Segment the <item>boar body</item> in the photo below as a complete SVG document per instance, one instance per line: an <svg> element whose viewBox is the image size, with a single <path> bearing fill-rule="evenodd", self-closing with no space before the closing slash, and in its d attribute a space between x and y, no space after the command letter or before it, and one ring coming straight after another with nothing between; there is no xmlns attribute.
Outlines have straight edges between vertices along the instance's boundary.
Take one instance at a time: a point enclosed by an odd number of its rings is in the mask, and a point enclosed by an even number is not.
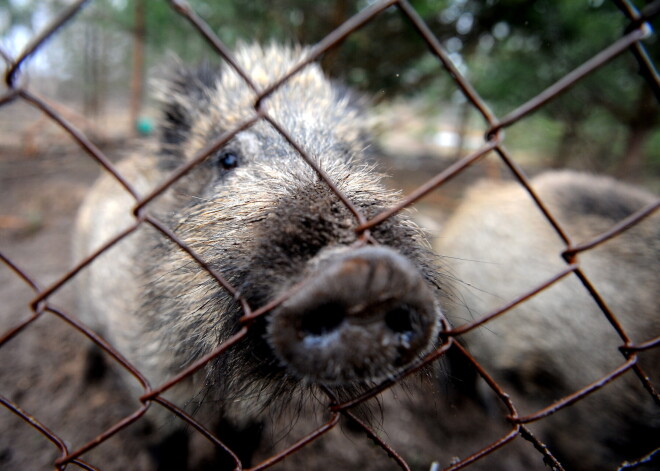
<svg viewBox="0 0 660 471"><path fill-rule="evenodd" d="M223 418L245 425L268 406L275 410L298 409L318 383L332 388L343 398L391 376L434 348L441 323L439 277L434 256L420 228L406 215L394 216L371 230L372 245L359 241L356 217L275 128L263 119L241 132L146 207L146 211L170 229L211 268L229 282L253 310L263 306L295 287L291 297L250 325L246 336L199 371L175 385L167 394L208 421ZM154 386L162 384L241 330L242 303L176 244L146 223L98 258L79 275L81 317L133 363ZM365 156L369 147L368 132L356 100L343 88L332 85L312 63L263 101L268 114L284 128L365 217L371 217L396 202L396 195L386 189ZM119 170L142 197L211 142L253 116L256 95L229 65L219 70L177 71L161 89L164 116L158 141L144 146L118 165ZM80 260L136 221L131 213L136 201L107 174L92 189L80 211L75 247ZM306 53L305 49L274 46L241 46L236 52L237 61L259 87L266 87L294 66Z"/></svg>
<svg viewBox="0 0 660 471"><path fill-rule="evenodd" d="M625 361L618 349L624 343L577 277L571 275L550 288L466 336L469 349L522 408L521 415L534 412L606 375ZM565 246L522 187L513 183L483 183L469 192L439 238L436 248L447 260L452 275L464 286L457 288L463 301L446 305L449 320L456 326L474 320L495 310L547 280L567 266L561 256ZM589 470L612 469L625 459L639 458L657 446L660 427L660 409L631 371L591 396L535 424L554 453L569 462L569 469ZM657 298L657 269L660 258L660 227L658 216L654 215L603 245L578 255L581 268L616 316L634 343L642 343L660 334ZM587 241L610 228L617 222L657 200L654 195L610 179L569 171L546 173L532 180L532 185L574 243ZM656 382L660 371L660 351L656 348L639 354L641 364Z"/></svg>

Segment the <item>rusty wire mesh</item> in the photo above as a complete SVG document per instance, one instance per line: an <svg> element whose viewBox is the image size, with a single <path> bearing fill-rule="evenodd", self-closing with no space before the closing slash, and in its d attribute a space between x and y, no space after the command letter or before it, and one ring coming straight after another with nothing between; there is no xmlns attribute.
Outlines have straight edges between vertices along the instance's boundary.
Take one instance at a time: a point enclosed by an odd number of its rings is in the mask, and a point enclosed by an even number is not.
<svg viewBox="0 0 660 471"><path fill-rule="evenodd" d="M542 92L503 117L495 116L470 83L454 65L436 37L407 0L390 0L377 2L359 12L311 48L310 56L265 90L259 90L234 60L231 52L184 1L171 0L170 5L204 37L219 56L231 65L257 95L254 117L219 137L151 193L142 199L101 150L21 80L21 67L47 40L67 25L89 0L81 0L74 3L39 34L17 58L0 49L6 67L5 80L8 90L0 99L0 109L11 102L21 100L36 108L65 130L82 149L116 179L135 199L135 223L48 286L42 286L11 260L11 254L0 254L3 263L35 292L29 307L32 315L1 335L0 348L42 316L55 316L86 336L134 377L142 385L141 406L82 446L71 447L65 438L51 430L17 402L0 396L3 405L52 442L60 455L53 464L57 470L71 465L88 470L98 469L81 457L91 449L102 446L110 437L140 419L155 403L170 410L207 439L230 454L237 469L242 469L242 464L234 452L205 427L176 405L161 395L182 379L191 375L244 337L255 319L266 314L289 297L287 293L263 306L250 306L242 295L160 221L149 214L149 203L190 170L240 132L260 120L266 120L281 134L355 216L355 229L361 243L371 243L370 230L394 214L420 200L468 167L476 164L491 152L496 154L526 190L565 244L566 268L541 285L498 310L468 324L448 328L442 333L443 345L419 362L365 394L341 404L328 388L328 422L252 469L264 469L294 453L336 426L342 416L348 418L382 448L384 452L403 469L410 469L405 460L370 427L353 414L351 408L373 397L453 349L470 362L506 407L511 428L507 434L447 467L452 470L466 467L519 437L528 441L554 469L563 469L562 465L531 432L528 425L578 401L632 369L657 405L660 397L638 362L638 352L660 347L660 337L648 339L631 339L581 269L578 255L616 236L655 212L660 205L660 201L639 211L592 240L577 245L572 241L531 186L525 173L506 150L502 131L554 99L583 78L621 54L632 53L638 61L640 72L660 99L660 80L641 42L652 32L646 21L660 13L660 2L655 1L640 13L626 0L614 2L629 20L629 27L621 38ZM342 193L289 132L270 116L264 100L301 69L341 43L348 36L388 9L397 9L409 22L450 76L470 104L489 123L482 146L471 154L461 159L410 193L398 204L369 219ZM242 329L230 339L165 383L153 385L114 348L71 315L51 305L48 299L101 254L143 225L150 225L183 249L225 289L239 300L243 308ZM622 340L622 364L599 380L532 414L521 416L507 393L467 351L457 339L463 334L485 324L567 276L577 276Z"/></svg>

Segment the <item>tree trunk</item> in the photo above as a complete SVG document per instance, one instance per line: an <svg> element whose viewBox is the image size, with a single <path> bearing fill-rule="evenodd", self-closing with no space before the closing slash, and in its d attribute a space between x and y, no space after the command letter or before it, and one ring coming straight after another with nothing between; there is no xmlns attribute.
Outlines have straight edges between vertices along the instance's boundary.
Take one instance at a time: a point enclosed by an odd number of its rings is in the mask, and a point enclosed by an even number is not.
<svg viewBox="0 0 660 471"><path fill-rule="evenodd" d="M644 157L645 145L651 133L652 127L633 126L629 128L623 157L616 169L615 174L619 177L632 180L637 179L641 174L644 162Z"/></svg>
<svg viewBox="0 0 660 471"><path fill-rule="evenodd" d="M457 131L458 135L458 142L456 147L454 156L455 160L459 159L464 155L465 147L466 136L469 128L470 108L468 105L467 101L458 105L458 127Z"/></svg>
<svg viewBox="0 0 660 471"><path fill-rule="evenodd" d="M83 91L83 112L86 117L91 120L96 120L100 114L99 97L99 63L101 59L99 56L99 33L93 25L87 24L83 29L84 44L83 61L83 74L84 78Z"/></svg>
<svg viewBox="0 0 660 471"><path fill-rule="evenodd" d="M562 135L560 143L550 164L551 168L565 168L571 161L576 148L576 144L579 140L579 126L578 121L566 121L564 131Z"/></svg>
<svg viewBox="0 0 660 471"><path fill-rule="evenodd" d="M627 123L628 136L624 150L624 154L620 162L615 171L615 174L620 177L630 179L636 179L640 177L643 169L645 155L644 153L646 144L652 132L660 121L660 109L655 101L650 88L645 86L640 90L635 109Z"/></svg>
<svg viewBox="0 0 660 471"><path fill-rule="evenodd" d="M347 20L349 16L349 5L347 0L339 0L335 2L329 27L333 29L337 28ZM335 66L338 54L338 48L333 48L324 55L321 60L324 70L334 72L334 66Z"/></svg>
<svg viewBox="0 0 660 471"><path fill-rule="evenodd" d="M145 0L135 0L133 43L133 57L131 87L130 118L131 134L136 133L141 105L143 100L144 48L146 36L145 15Z"/></svg>

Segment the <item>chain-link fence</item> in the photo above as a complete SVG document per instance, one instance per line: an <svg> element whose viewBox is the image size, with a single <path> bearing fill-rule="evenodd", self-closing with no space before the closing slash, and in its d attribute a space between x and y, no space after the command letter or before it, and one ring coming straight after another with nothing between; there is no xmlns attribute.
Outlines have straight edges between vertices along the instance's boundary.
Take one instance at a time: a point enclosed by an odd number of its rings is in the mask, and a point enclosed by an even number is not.
<svg viewBox="0 0 660 471"><path fill-rule="evenodd" d="M375 443L381 455L403 469L458 469L472 466L492 454L503 460L496 451L521 442L551 469L564 469L562 462L534 433L533 425L620 380L623 374L632 370L657 406L660 396L640 364L639 357L660 347L658 332L648 332L648 338L632 338L617 317L582 270L579 255L616 237L654 214L660 201L640 209L591 240L576 245L571 240L505 146L504 130L555 99L572 86L621 54L633 54L639 66L639 72L660 100L660 80L642 42L653 33L647 21L660 13L660 1L650 2L640 13L627 0L614 1L630 24L621 38L542 92L502 118L495 115L452 61L437 38L409 2L396 0L373 2L311 48L306 59L264 90L259 88L233 57L231 52L184 1L170 1L171 7L195 28L242 79L256 96L252 117L208 144L188 162L174 171L154 190L143 197L105 154L22 80L25 63L51 37L67 26L88 1L82 0L73 4L41 32L17 58L1 50L6 69L7 92L0 99L0 114L12 103L21 101L39 110L67 133L88 156L102 166L134 199L134 223L65 273L63 269L46 285L36 281L25 268L13 262L12 252L0 254L5 265L35 293L28 307L31 315L1 334L0 347L4 347L22 336L39 319L50 316L76 330L100 348L106 361L116 364L141 385L140 406L131 413L115 420L86 443L70 443L71 438L56 432L59 424L44 424L38 415L22 408L20 397L1 397L3 406L22 419L21 426L33 428L51 442L58 455L53 464L55 468L105 469L103 462L93 466L86 458L91 450L108 446L115 435L141 421L150 408L168 409L197 436L207 440L239 470L244 466L231 439L208 429L200 419L165 397L167 392L244 340L257 321L288 300L297 287L257 306L248 301L249 293L242 292L192 249L179 235L150 212L152 202L242 131L260 122L267 122L314 171L353 216L353 228L359 245L376 244L372 232L386 221L418 202L469 167L480 165L486 155L496 155L528 193L565 245L566 268L541 285L514 300L507 299L505 307L464 325L445 326L439 335L438 348L357 397L340 400L331 388L320 385L327 421L301 437L290 434L279 440L281 448L249 469L263 469L292 458L314 443L322 443L328 433L343 420L370 440L358 438L348 446L364 446L363 441ZM343 40L387 10L395 10L409 22L411 30L420 36L468 102L489 124L480 149L456 162L407 195L397 204L370 217L343 192L299 142L299 136L268 114L268 98L311 63L327 52L340 46ZM68 286L102 255L147 225L161 233L164 239L178 246L241 305L240 329L211 352L197 359L182 371L161 384L152 384L117 350L79 320L76 314L59 309L50 301L56 293ZM461 336L490 322L567 277L577 277L621 340L621 365L594 382L557 400L540 410L524 415L504 387L462 345ZM477 372L494 396L504 405L505 413L498 416L510 425L503 435L449 462L407 462L405 450L392 447L379 427L356 412L362 404L374 402L374 398L421 370L436 369L448 353L459 358L466 367ZM621 464L622 469L659 465L652 448L634 462ZM5 436L6 450L22 446L9 436ZM649 434L658 433L652 417L648 417ZM452 423L444 423L447 433L452 434ZM453 416L445 421L460 420Z"/></svg>

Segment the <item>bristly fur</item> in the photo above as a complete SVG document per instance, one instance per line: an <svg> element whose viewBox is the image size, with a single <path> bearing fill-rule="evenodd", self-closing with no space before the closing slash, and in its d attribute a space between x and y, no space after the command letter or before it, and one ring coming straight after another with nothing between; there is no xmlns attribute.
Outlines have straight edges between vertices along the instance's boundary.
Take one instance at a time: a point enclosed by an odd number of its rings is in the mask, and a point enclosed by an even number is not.
<svg viewBox="0 0 660 471"><path fill-rule="evenodd" d="M313 272L316 258L329 250L348 247L356 241L354 216L312 169L271 125L262 120L235 136L225 147L198 165L147 208L244 296L252 308L262 307ZM179 247L148 226L91 266L86 282L97 287L83 292L90 296L88 311L105 335L142 370L155 385L163 383L240 331L241 304ZM370 146L368 130L358 101L345 88L333 86L315 63L300 71L265 100L266 110L326 172L342 193L369 218L397 202L397 194L386 190L377 171L363 159ZM159 88L164 111L154 155L136 155L121 165L123 171L133 176L139 191L147 192L216 138L254 116L255 93L228 64L218 69L206 66L192 72L180 68ZM202 371L172 388L178 400L204 411L204 417L229 417L241 422L261 413L263 409L280 410L314 395L314 379L297 376L275 357L267 341L266 321L263 317L250 326L247 336L207 365ZM440 320L441 277L423 232L406 214L395 215L370 231L374 239L410 260L435 296L436 325ZM242 45L236 50L235 59L259 88L265 88L295 66L308 52L300 47ZM108 233L90 233L89 227L112 228L115 223L126 223L130 208L123 214L117 190L112 194L107 183L100 183L81 213L80 246L95 248ZM401 366L380 366L380 376L334 387L337 396L344 400L371 387L375 381L395 375ZM233 168L223 168L223 158L230 154ZM432 342L417 354L421 356L434 347Z"/></svg>
<svg viewBox="0 0 660 471"><path fill-rule="evenodd" d="M202 103L208 101L207 92L213 87L218 76L218 69L207 63L204 63L196 69L191 70L180 65L169 79L160 97L162 104L162 114L161 133L162 151L167 152L184 142L194 123L195 116L191 113L190 103Z"/></svg>
<svg viewBox="0 0 660 471"><path fill-rule="evenodd" d="M466 336L474 356L500 386L530 410L539 410L615 370L623 360L620 349L622 341L595 300L578 278L571 275ZM464 287L463 304L444 303L448 317L457 324L494 312L506 302L532 290L567 267L561 255L567 248L521 185L516 182L484 182L471 189L443 229L443 237L437 241L437 252L456 257L446 261ZM657 447L660 428L659 406L642 387L635 375L623 375L584 401L537 424L536 435L544 442L552 445L552 451L568 469L597 470L612 468L616 464L642 456ZM657 296L657 268L660 262L660 217L651 217L595 248L579 253L575 262L633 342L642 342L660 332ZM551 171L531 179L531 185L574 244L590 241L633 213L657 202L657 196L611 178L570 171ZM651 379L660 377L660 350L656 349L639 356L639 363Z"/></svg>

